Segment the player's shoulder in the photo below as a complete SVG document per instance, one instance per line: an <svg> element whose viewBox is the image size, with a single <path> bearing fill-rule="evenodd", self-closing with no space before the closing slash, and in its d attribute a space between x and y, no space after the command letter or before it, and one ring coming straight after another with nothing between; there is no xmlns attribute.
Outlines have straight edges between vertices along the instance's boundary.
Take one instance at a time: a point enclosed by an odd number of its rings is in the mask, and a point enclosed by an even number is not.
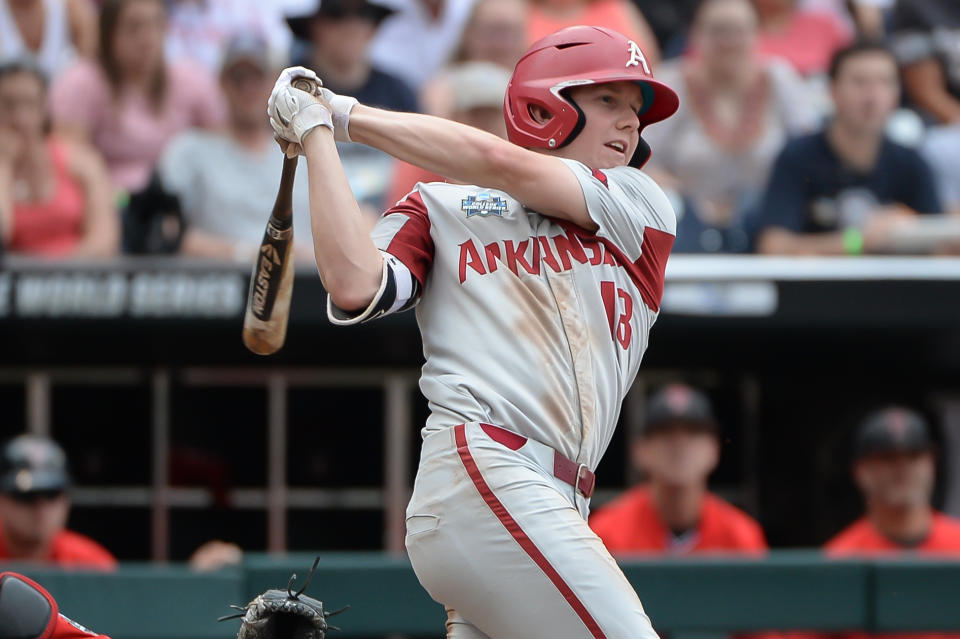
<svg viewBox="0 0 960 639"><path fill-rule="evenodd" d="M808 158L817 159L829 153L829 147L823 130L796 136L788 140L781 151L781 155L798 159L804 159Z"/></svg>
<svg viewBox="0 0 960 639"><path fill-rule="evenodd" d="M737 536L748 538L744 540L764 540L763 528L756 519L738 507L714 494L708 493L706 500L707 508L711 509L713 517L725 528L731 531Z"/></svg>
<svg viewBox="0 0 960 639"><path fill-rule="evenodd" d="M82 534L68 530L62 530L54 540L54 557L58 562L110 569L116 566L116 560L110 552L96 541Z"/></svg>
<svg viewBox="0 0 960 639"><path fill-rule="evenodd" d="M864 517L855 521L839 532L826 542L823 547L828 554L841 554L849 552L872 549L874 545L870 541L874 536L872 526L868 519Z"/></svg>
<svg viewBox="0 0 960 639"><path fill-rule="evenodd" d="M519 206L518 202L508 194L500 190L474 185L458 184L447 182L431 182L427 183L418 183L407 197L419 197L428 208L439 207L448 210L460 210L468 217L475 215L501 215L509 209Z"/></svg>
<svg viewBox="0 0 960 639"><path fill-rule="evenodd" d="M936 512L934 515L934 526L940 531L947 533L960 540L960 519L951 516L941 512Z"/></svg>

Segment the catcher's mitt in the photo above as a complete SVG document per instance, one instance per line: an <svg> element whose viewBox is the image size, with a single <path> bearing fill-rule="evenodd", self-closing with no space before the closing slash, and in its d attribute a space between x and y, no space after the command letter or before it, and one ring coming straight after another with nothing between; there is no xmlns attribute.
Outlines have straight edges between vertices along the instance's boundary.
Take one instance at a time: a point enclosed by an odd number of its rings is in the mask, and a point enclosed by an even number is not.
<svg viewBox="0 0 960 639"><path fill-rule="evenodd" d="M328 629L339 630L337 627L328 625L327 618L344 611L348 606L334 612L324 612L322 602L302 594L310 582L319 561L319 556L314 562L306 581L296 593L291 590L297 574L292 576L285 590L271 589L259 595L245 606L230 605L239 613L218 618L218 621L237 618L242 618L242 624L236 639L324 639Z"/></svg>

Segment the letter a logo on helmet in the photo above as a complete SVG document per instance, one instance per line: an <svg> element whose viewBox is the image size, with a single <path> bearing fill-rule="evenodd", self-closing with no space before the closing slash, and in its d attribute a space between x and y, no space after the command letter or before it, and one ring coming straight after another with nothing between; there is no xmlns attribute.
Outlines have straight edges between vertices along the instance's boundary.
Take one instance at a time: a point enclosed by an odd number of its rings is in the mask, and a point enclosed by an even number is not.
<svg viewBox="0 0 960 639"><path fill-rule="evenodd" d="M640 133L646 125L671 117L679 105L679 98L670 87L655 80L640 47L625 36L611 29L589 26L576 26L560 30L534 43L517 64L507 88L504 104L504 113L509 141L527 148L559 148L571 142L584 126L584 114L564 92L573 86L629 81L637 83L643 91L643 108L638 112ZM649 146L641 139L629 165L640 168L650 156ZM545 122L538 122L529 111L534 105L544 109L553 116Z"/></svg>

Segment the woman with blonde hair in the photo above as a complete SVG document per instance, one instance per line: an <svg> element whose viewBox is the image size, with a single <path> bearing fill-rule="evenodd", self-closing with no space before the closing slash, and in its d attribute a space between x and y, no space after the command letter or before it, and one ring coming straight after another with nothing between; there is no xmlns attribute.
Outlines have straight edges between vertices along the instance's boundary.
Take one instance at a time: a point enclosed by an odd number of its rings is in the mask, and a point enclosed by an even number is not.
<svg viewBox="0 0 960 639"><path fill-rule="evenodd" d="M691 49L682 60L666 62L657 73L680 94L680 111L668 121L651 126L646 136L658 150L646 169L677 198L679 224L676 250L687 252L742 252L751 248L746 213L763 187L770 165L788 137L808 131L817 123L815 101L796 72L785 62L764 59L757 50L758 19L750 0L705 0L696 13L691 32Z"/></svg>

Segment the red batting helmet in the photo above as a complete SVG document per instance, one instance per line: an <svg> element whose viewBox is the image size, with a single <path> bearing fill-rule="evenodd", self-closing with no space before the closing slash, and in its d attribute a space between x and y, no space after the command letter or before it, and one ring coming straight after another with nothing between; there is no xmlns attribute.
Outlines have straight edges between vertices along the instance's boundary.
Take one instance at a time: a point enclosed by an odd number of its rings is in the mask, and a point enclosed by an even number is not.
<svg viewBox="0 0 960 639"><path fill-rule="evenodd" d="M679 106L679 99L672 89L654 79L644 54L636 43L614 30L592 26L575 26L560 30L539 40L531 46L517 64L507 88L504 104L504 112L509 141L527 148L559 148L572 141L584 125L584 115L577 105L565 95L565 90L580 85L626 81L635 81L642 88L644 107L638 112L640 132L648 124L662 120L673 114ZM639 168L650 157L650 150L642 138L629 164ZM547 110L553 117L543 123L536 121L529 112L532 105L537 105Z"/></svg>

